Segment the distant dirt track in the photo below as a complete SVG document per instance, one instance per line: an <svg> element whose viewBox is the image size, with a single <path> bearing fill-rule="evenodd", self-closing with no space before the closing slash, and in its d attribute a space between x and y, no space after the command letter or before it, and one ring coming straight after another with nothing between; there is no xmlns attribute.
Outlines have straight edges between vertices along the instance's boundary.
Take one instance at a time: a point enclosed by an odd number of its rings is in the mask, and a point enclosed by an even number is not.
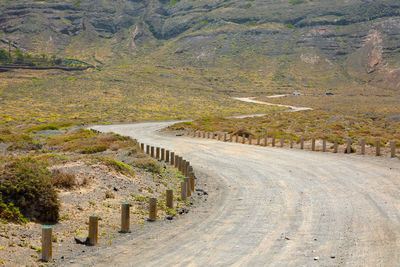
<svg viewBox="0 0 400 267"><path fill-rule="evenodd" d="M327 266L400 266L400 164L398 159L394 159L304 151L226 143L211 140L169 136L156 132L172 122L156 122L124 125L96 126L96 130L111 131L136 138L141 142L171 149L188 159L200 174L199 183L207 182L216 188L210 195L210 207L196 209L170 227L155 227L154 231L138 236L85 257L79 265L94 266Z"/></svg>

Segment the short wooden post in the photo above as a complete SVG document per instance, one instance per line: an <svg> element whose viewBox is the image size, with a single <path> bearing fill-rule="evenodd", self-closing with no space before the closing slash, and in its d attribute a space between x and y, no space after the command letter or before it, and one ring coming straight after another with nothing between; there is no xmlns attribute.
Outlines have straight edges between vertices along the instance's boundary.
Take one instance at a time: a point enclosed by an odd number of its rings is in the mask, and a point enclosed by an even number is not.
<svg viewBox="0 0 400 267"><path fill-rule="evenodd" d="M252 138L249 134L248 141L249 145L252 145Z"/></svg>
<svg viewBox="0 0 400 267"><path fill-rule="evenodd" d="M292 150L293 146L293 136L291 136L290 141L290 147Z"/></svg>
<svg viewBox="0 0 400 267"><path fill-rule="evenodd" d="M184 167L186 164L186 160L184 160L181 156L180 159L179 169L182 173L183 175L184 173Z"/></svg>
<svg viewBox="0 0 400 267"><path fill-rule="evenodd" d="M90 215L92 216L89 216L89 228L88 243L89 245L94 246L98 243L98 217L94 215Z"/></svg>
<svg viewBox="0 0 400 267"><path fill-rule="evenodd" d="M151 146L151 153L150 155L153 159L154 157L154 148L155 147Z"/></svg>
<svg viewBox="0 0 400 267"><path fill-rule="evenodd" d="M160 159L160 149L158 146L156 149L156 158L157 160Z"/></svg>
<svg viewBox="0 0 400 267"><path fill-rule="evenodd" d="M206 132L202 132L202 137L204 140L206 136Z"/></svg>
<svg viewBox="0 0 400 267"><path fill-rule="evenodd" d="M161 160L164 161L165 161L165 150L163 147L161 150Z"/></svg>
<svg viewBox="0 0 400 267"><path fill-rule="evenodd" d="M268 138L266 135L264 138L264 146L265 148L268 144Z"/></svg>
<svg viewBox="0 0 400 267"><path fill-rule="evenodd" d="M280 141L280 145L282 149L284 146L284 136L281 136Z"/></svg>
<svg viewBox="0 0 400 267"><path fill-rule="evenodd" d="M365 139L361 139L361 155L365 155Z"/></svg>
<svg viewBox="0 0 400 267"><path fill-rule="evenodd" d="M153 197L151 199L150 197L149 204L149 221L155 221L157 218L157 198Z"/></svg>
<svg viewBox="0 0 400 267"><path fill-rule="evenodd" d="M326 152L326 139L323 139L322 150L324 152Z"/></svg>
<svg viewBox="0 0 400 267"><path fill-rule="evenodd" d="M193 171L192 169L189 173L190 181L190 187L192 192L196 191L195 190L195 176Z"/></svg>
<svg viewBox="0 0 400 267"><path fill-rule="evenodd" d="M41 260L45 262L48 262L52 260L52 227L42 227L42 255Z"/></svg>
<svg viewBox="0 0 400 267"><path fill-rule="evenodd" d="M210 132L207 133L207 138L210 139Z"/></svg>
<svg viewBox="0 0 400 267"><path fill-rule="evenodd" d="M260 143L260 136L258 136L257 139L257 144L259 147Z"/></svg>
<svg viewBox="0 0 400 267"><path fill-rule="evenodd" d="M334 142L334 149L333 153L338 153L338 142L337 138Z"/></svg>
<svg viewBox="0 0 400 267"><path fill-rule="evenodd" d="M235 142L238 143L238 139L239 137L236 133L235 138Z"/></svg>
<svg viewBox="0 0 400 267"><path fill-rule="evenodd" d="M191 177L184 177L184 179L186 186L186 190L187 196L191 196L192 195L191 193L190 178Z"/></svg>
<svg viewBox="0 0 400 267"><path fill-rule="evenodd" d="M174 167L177 168L178 168L179 164L179 157L180 156L176 155L174 157Z"/></svg>
<svg viewBox="0 0 400 267"><path fill-rule="evenodd" d="M313 139L312 137L312 141L311 139L312 143L312 146L311 144L312 150L313 151L315 151L316 148L315 143L316 142L314 137Z"/></svg>
<svg viewBox="0 0 400 267"><path fill-rule="evenodd" d="M187 186L186 188L186 184L185 182L181 182L181 198L184 202L187 198L187 195L186 190Z"/></svg>
<svg viewBox="0 0 400 267"><path fill-rule="evenodd" d="M225 132L224 136L224 140L222 141L226 142L227 140L227 134Z"/></svg>
<svg viewBox="0 0 400 267"><path fill-rule="evenodd" d="M141 143L141 151L144 152L145 144Z"/></svg>
<svg viewBox="0 0 400 267"><path fill-rule="evenodd" d="M130 204L128 203L122 203L121 206L121 233L129 233L130 231Z"/></svg>
<svg viewBox="0 0 400 267"><path fill-rule="evenodd" d="M242 144L246 143L245 142L245 137L246 139L245 135L242 134Z"/></svg>
<svg viewBox="0 0 400 267"><path fill-rule="evenodd" d="M275 147L275 140L276 138L274 134L272 137L272 147Z"/></svg>
<svg viewBox="0 0 400 267"><path fill-rule="evenodd" d="M150 155L150 145L146 145L146 154L149 155Z"/></svg>
<svg viewBox="0 0 400 267"><path fill-rule="evenodd" d="M196 132L198 131L194 130L193 135L193 137L196 137Z"/></svg>
<svg viewBox="0 0 400 267"><path fill-rule="evenodd" d="M175 166L175 153L173 152L171 152L170 157L171 157L170 160L170 164L173 166Z"/></svg>
<svg viewBox="0 0 400 267"><path fill-rule="evenodd" d="M381 154L380 150L381 144L380 143L380 139L377 139L376 142L376 156L380 156Z"/></svg>
<svg viewBox="0 0 400 267"><path fill-rule="evenodd" d="M167 189L166 192L166 206L171 209L175 208L174 207L173 198L173 190L171 189Z"/></svg>
<svg viewBox="0 0 400 267"><path fill-rule="evenodd" d="M395 158L396 156L396 142L394 141L392 141L390 142L391 146L391 158Z"/></svg>
<svg viewBox="0 0 400 267"><path fill-rule="evenodd" d="M347 139L346 153L349 154L351 154L351 139Z"/></svg>
<svg viewBox="0 0 400 267"><path fill-rule="evenodd" d="M230 140L229 140L232 144L233 140L233 133L230 133Z"/></svg>
<svg viewBox="0 0 400 267"><path fill-rule="evenodd" d="M300 149L302 149L303 151L304 147L304 139L305 138L301 137L300 142Z"/></svg>
<svg viewBox="0 0 400 267"><path fill-rule="evenodd" d="M186 161L185 172L185 176L188 176L189 175L189 171L190 163L189 161Z"/></svg>

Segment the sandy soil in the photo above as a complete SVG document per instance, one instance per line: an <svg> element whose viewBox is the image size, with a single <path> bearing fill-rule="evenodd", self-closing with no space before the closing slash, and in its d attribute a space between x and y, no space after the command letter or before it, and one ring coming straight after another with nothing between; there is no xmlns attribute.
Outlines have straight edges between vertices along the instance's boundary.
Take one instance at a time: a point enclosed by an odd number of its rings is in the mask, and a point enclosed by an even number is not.
<svg viewBox="0 0 400 267"><path fill-rule="evenodd" d="M183 219L170 225L160 223L153 226L150 231L131 236L123 242L108 248L100 248L77 259L78 266L239 266L398 266L400 262L400 160L379 157L325 153L227 143L212 140L162 135L158 131L174 122L157 122L126 125L99 126L94 128L104 131L112 131L125 135L132 135L141 142L156 144L176 151L192 162L195 169L200 173L198 183L210 189L208 205L199 208Z"/></svg>

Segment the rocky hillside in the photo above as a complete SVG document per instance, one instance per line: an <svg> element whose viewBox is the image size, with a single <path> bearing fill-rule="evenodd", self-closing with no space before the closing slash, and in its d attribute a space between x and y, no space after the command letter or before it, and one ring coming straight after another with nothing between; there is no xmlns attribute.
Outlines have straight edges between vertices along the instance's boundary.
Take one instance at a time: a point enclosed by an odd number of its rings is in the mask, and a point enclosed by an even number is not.
<svg viewBox="0 0 400 267"><path fill-rule="evenodd" d="M128 56L137 57L150 56L159 63L195 66L199 68L208 67L222 68L229 66L256 72L262 71L271 82L268 86L303 88L315 87L334 88L339 83L347 84L354 81L397 90L400 86L400 1L396 0L273 0L242 1L234 0L130 0L106 1L102 0L32 1L19 0L15 1L2 0L0 7L0 46L7 48L11 39L11 45L38 53L59 54L66 56L77 57L102 64Z"/></svg>

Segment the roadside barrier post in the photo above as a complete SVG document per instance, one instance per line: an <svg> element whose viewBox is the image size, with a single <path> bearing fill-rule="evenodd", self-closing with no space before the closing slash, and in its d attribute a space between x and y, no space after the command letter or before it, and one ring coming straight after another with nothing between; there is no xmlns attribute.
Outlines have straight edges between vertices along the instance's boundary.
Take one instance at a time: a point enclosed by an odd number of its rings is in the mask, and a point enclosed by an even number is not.
<svg viewBox="0 0 400 267"><path fill-rule="evenodd" d="M144 151L145 146L142 142L141 145L141 151L144 152L145 150Z"/></svg>
<svg viewBox="0 0 400 267"><path fill-rule="evenodd" d="M376 141L376 156L380 156L381 155L380 148L381 146L380 141L378 138Z"/></svg>
<svg viewBox="0 0 400 267"><path fill-rule="evenodd" d="M188 176L189 172L190 162L188 161L186 161L185 170L185 176Z"/></svg>
<svg viewBox="0 0 400 267"><path fill-rule="evenodd" d="M128 203L122 203L121 206L121 233L129 233L130 231L130 204Z"/></svg>
<svg viewBox="0 0 400 267"><path fill-rule="evenodd" d="M257 144L259 147L260 143L260 136L258 136L257 139Z"/></svg>
<svg viewBox="0 0 400 267"><path fill-rule="evenodd" d="M175 166L175 153L173 152L171 152L170 157L171 155L170 164L173 166Z"/></svg>
<svg viewBox="0 0 400 267"><path fill-rule="evenodd" d="M177 155L175 155L174 166L176 168L178 168L179 164L178 166L179 162L179 156Z"/></svg>
<svg viewBox="0 0 400 267"><path fill-rule="evenodd" d="M361 139L361 155L365 155L365 139Z"/></svg>
<svg viewBox="0 0 400 267"><path fill-rule="evenodd" d="M232 144L233 138L233 133L231 133L230 136L230 140L229 140Z"/></svg>
<svg viewBox="0 0 400 267"><path fill-rule="evenodd" d="M158 160L160 157L160 149L158 146L156 149L156 159Z"/></svg>
<svg viewBox="0 0 400 267"><path fill-rule="evenodd" d="M149 220L151 221L155 221L157 218L157 198L153 197L151 199L150 197L149 204Z"/></svg>
<svg viewBox="0 0 400 267"><path fill-rule="evenodd" d="M236 133L235 138L235 142L238 143L238 135Z"/></svg>
<svg viewBox="0 0 400 267"><path fill-rule="evenodd" d="M166 192L166 206L171 209L175 208L174 207L173 200L173 190L171 189L167 189Z"/></svg>
<svg viewBox="0 0 400 267"><path fill-rule="evenodd" d="M192 169L189 173L190 180L190 184L191 190L193 193L195 190L195 178L193 170Z"/></svg>
<svg viewBox="0 0 400 267"><path fill-rule="evenodd" d="M225 132L224 136L224 140L222 141L226 142L227 140L227 134Z"/></svg>
<svg viewBox="0 0 400 267"><path fill-rule="evenodd" d="M396 156L396 143L395 141L391 141L391 158L397 157Z"/></svg>
<svg viewBox="0 0 400 267"><path fill-rule="evenodd" d="M207 138L210 139L210 132L207 133Z"/></svg>
<svg viewBox="0 0 400 267"><path fill-rule="evenodd" d="M275 147L275 140L276 138L274 134L272 137L272 147Z"/></svg>
<svg viewBox="0 0 400 267"><path fill-rule="evenodd" d="M146 154L149 155L150 155L150 145L146 145Z"/></svg>
<svg viewBox="0 0 400 267"><path fill-rule="evenodd" d="M301 137L300 142L300 149L302 149L303 151L304 147L304 139L305 138Z"/></svg>
<svg viewBox="0 0 400 267"><path fill-rule="evenodd" d="M164 161L165 161L165 150L163 147L161 150L161 160Z"/></svg>
<svg viewBox="0 0 400 267"><path fill-rule="evenodd" d="M242 144L246 143L245 142L245 135L242 134L241 137L242 135Z"/></svg>
<svg viewBox="0 0 400 267"><path fill-rule="evenodd" d="M334 153L338 153L338 141L337 138L334 142Z"/></svg>
<svg viewBox="0 0 400 267"><path fill-rule="evenodd" d="M42 255L41 260L45 262L48 262L52 260L52 227L42 227L42 241L41 239L42 245Z"/></svg>
<svg viewBox="0 0 400 267"><path fill-rule="evenodd" d="M312 151L315 151L315 147L316 149L315 144L315 138L312 138Z"/></svg>
<svg viewBox="0 0 400 267"><path fill-rule="evenodd" d="M284 146L284 138L282 135L280 139L280 145L282 149Z"/></svg>
<svg viewBox="0 0 400 267"><path fill-rule="evenodd" d="M165 152L165 159L166 163L169 163L170 153L169 149L168 151L167 149Z"/></svg>
<svg viewBox="0 0 400 267"><path fill-rule="evenodd" d="M186 188L186 184L185 182L181 182L181 198L184 202L187 198L186 194L187 196L186 190L187 186Z"/></svg>
<svg viewBox="0 0 400 267"><path fill-rule="evenodd" d="M151 157L154 158L154 148L155 147L151 146Z"/></svg>
<svg viewBox="0 0 400 267"><path fill-rule="evenodd" d="M248 141L249 145L252 145L252 138L249 134Z"/></svg>
<svg viewBox="0 0 400 267"><path fill-rule="evenodd" d="M268 138L266 135L264 138L264 146L265 148L268 144Z"/></svg>
<svg viewBox="0 0 400 267"><path fill-rule="evenodd" d="M181 170L182 174L184 174L184 167L186 163L186 160L182 159L184 158L182 157L179 158L179 163L178 168L180 172Z"/></svg>
<svg viewBox="0 0 400 267"><path fill-rule="evenodd" d="M322 148L323 152L326 152L326 139L323 139L323 145L322 146L324 147Z"/></svg>
<svg viewBox="0 0 400 267"><path fill-rule="evenodd" d="M196 137L196 132L198 131L194 130L193 135L193 137Z"/></svg>
<svg viewBox="0 0 400 267"><path fill-rule="evenodd" d="M290 147L292 150L293 146L293 135L290 139Z"/></svg>
<svg viewBox="0 0 400 267"><path fill-rule="evenodd" d="M347 142L346 153L349 154L351 153L351 139L347 139Z"/></svg>
<svg viewBox="0 0 400 267"><path fill-rule="evenodd" d="M191 193L190 178L191 177L184 177L184 179L186 187L186 192L187 196L191 196L192 195Z"/></svg>
<svg viewBox="0 0 400 267"><path fill-rule="evenodd" d="M98 241L98 217L94 215L90 215L92 216L89 216L89 228L88 243L89 245L93 246L97 245Z"/></svg>

